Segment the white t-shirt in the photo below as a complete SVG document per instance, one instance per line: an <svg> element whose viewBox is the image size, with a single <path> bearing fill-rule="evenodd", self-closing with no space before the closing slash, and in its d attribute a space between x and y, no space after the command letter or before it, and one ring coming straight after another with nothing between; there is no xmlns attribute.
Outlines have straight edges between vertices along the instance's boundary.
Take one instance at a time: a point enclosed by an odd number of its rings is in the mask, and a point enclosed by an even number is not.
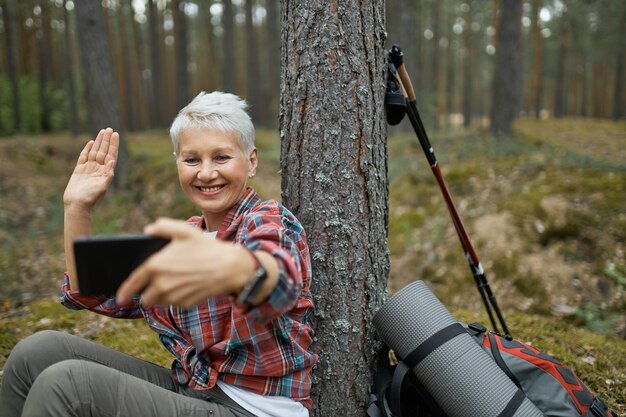
<svg viewBox="0 0 626 417"><path fill-rule="evenodd" d="M248 411L259 417L309 417L308 409L299 402L287 397L281 396L264 396L226 383L218 379L217 384L223 392L239 405Z"/></svg>
<svg viewBox="0 0 626 417"><path fill-rule="evenodd" d="M299 402L288 397L280 396L266 396L254 393L249 391L218 380L217 384L224 393L243 408L259 417L309 417L308 409ZM204 233L208 238L212 239L216 238L217 231L212 232L204 231Z"/></svg>

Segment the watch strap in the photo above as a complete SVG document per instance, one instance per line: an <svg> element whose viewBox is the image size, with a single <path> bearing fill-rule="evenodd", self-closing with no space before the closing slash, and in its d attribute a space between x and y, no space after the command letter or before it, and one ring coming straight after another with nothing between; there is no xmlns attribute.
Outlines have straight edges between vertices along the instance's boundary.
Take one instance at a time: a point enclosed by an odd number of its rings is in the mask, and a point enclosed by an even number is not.
<svg viewBox="0 0 626 417"><path fill-rule="evenodd" d="M253 275L236 298L236 304L240 306L247 304L252 304L251 301L256 297L267 277L267 272L258 258L252 250L245 248L252 258L253 258L255 271Z"/></svg>

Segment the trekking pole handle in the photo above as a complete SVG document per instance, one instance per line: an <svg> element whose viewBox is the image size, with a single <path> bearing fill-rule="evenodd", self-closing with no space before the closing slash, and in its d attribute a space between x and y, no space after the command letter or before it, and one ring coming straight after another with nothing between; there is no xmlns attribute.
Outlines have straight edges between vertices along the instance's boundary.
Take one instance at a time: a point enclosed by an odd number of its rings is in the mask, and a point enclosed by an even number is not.
<svg viewBox="0 0 626 417"><path fill-rule="evenodd" d="M394 65L399 76L409 101L415 101L416 97L412 83L407 71L403 63L403 53L399 45L394 44L390 50L389 55Z"/></svg>

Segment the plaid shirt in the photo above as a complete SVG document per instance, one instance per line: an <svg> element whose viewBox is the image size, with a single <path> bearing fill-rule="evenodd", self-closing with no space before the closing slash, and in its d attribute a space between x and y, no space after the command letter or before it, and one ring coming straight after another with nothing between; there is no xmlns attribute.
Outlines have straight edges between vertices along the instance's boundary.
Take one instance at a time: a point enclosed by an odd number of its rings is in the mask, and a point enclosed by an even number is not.
<svg viewBox="0 0 626 417"><path fill-rule="evenodd" d="M136 296L134 305L121 307L112 298L83 296L78 291L70 290L67 273L62 286L61 303L72 309L86 309L115 318L145 318L149 325L159 336L162 343L175 357L172 367L173 377L182 385L198 390L210 390L220 380L262 395L281 395L302 402L307 408L311 408L310 389L311 381L310 372L318 356L308 350L312 340L310 321L313 310L313 302L309 288L312 274L305 233L301 225L291 212L275 201L261 201L255 191L249 188L241 200L231 209L218 230L217 239L235 242L254 250L262 250L271 253L278 262L280 274L277 286L263 303L247 311L236 306L232 295L219 295L189 309L156 306L148 308L140 304ZM202 217L191 217L188 222L200 228L204 225Z"/></svg>

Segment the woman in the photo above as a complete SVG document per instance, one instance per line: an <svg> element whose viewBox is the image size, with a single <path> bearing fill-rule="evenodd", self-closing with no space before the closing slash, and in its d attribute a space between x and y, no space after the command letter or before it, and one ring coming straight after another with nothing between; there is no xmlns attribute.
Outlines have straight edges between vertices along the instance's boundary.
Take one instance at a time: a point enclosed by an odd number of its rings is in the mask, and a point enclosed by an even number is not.
<svg viewBox="0 0 626 417"><path fill-rule="evenodd" d="M180 184L187 197L203 214L183 222L165 218L145 227L145 233L172 239L168 245L137 268L121 286L115 298L81 296L76 277L72 244L75 237L91 234L91 210L112 183L120 136L110 129L103 130L84 147L64 193L65 215L64 235L67 271L62 287L61 303L72 309L86 309L116 318L144 318L175 358L169 370L71 335L53 331L39 332L16 344L5 366L0 396L0 416L190 416L308 416L311 369L318 357L307 350L313 340L309 320L314 307L309 289L311 277L310 261L304 230L292 213L275 201L262 201L246 181L255 175L259 158L254 143L254 129L243 100L229 93L202 93L179 112L170 129Z"/></svg>

